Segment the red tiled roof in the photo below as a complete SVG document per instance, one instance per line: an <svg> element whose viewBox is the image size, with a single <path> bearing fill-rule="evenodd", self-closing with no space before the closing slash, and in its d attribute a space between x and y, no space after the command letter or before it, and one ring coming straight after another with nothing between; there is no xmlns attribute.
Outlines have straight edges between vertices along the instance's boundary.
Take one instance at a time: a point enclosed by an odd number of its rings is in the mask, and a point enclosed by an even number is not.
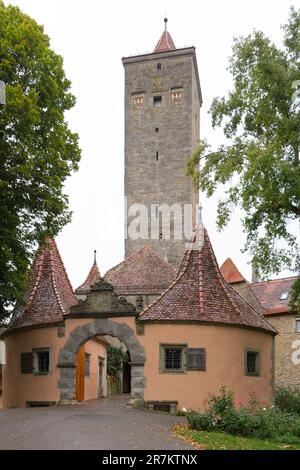
<svg viewBox="0 0 300 470"><path fill-rule="evenodd" d="M68 313L71 306L76 304L77 300L74 294L67 274L54 239L50 238L45 242L44 246L39 249L34 259L29 273L28 286L24 295L24 305L17 305L14 310L12 319L9 326L9 329L32 326L33 325L55 323L63 320L63 315Z"/></svg>
<svg viewBox="0 0 300 470"><path fill-rule="evenodd" d="M227 282L231 284L237 283L246 281L245 280L245 279L238 270L237 268L231 259L232 258L227 258L220 268L220 271L222 275Z"/></svg>
<svg viewBox="0 0 300 470"><path fill-rule="evenodd" d="M233 289L224 279L221 275L206 229L199 225L195 230L190 245L187 249L175 280L164 293L139 315L139 320L160 321L198 321L210 323L227 324L260 329L275 335L276 330Z"/></svg>
<svg viewBox="0 0 300 470"><path fill-rule="evenodd" d="M283 313L288 313L289 311L288 302L289 304L289 297L286 299L280 300L280 295L287 292L289 293L293 284L297 280L297 276L285 278L272 280L263 282L259 282L251 284L250 287L259 301L264 310L264 315L269 315Z"/></svg>
<svg viewBox="0 0 300 470"><path fill-rule="evenodd" d="M118 295L139 294L160 294L167 288L174 279L177 271L166 261L161 258L157 252L148 246L141 247L141 249L107 272L105 276L105 280L113 285Z"/></svg>
<svg viewBox="0 0 300 470"><path fill-rule="evenodd" d="M84 283L81 285L75 290L75 294L87 294L90 290L90 286L94 284L96 282L100 280L101 276L96 260L95 260Z"/></svg>
<svg viewBox="0 0 300 470"><path fill-rule="evenodd" d="M164 19L165 25L165 29L158 42L154 50L154 52L162 52L171 50L175 50L176 48L172 38L170 34L167 30L167 18Z"/></svg>

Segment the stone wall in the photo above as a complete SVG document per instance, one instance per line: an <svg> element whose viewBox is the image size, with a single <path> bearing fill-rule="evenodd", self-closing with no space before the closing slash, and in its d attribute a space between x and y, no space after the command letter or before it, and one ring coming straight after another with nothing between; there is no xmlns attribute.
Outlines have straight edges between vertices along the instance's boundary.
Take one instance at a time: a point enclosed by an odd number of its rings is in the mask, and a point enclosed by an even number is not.
<svg viewBox="0 0 300 470"><path fill-rule="evenodd" d="M295 324L296 314L285 314L273 316L267 316L266 319L276 328L279 333L275 339L275 386L295 386L300 388L300 333L295 333Z"/></svg>
<svg viewBox="0 0 300 470"><path fill-rule="evenodd" d="M194 48L190 48L163 53L123 59L125 70L125 195L127 199L127 209L136 203L145 205L148 209L149 220L151 215L151 204L179 204L183 213L184 204L195 204L199 198L194 195L190 178L185 175L186 162L193 151L199 138L200 100ZM174 265L178 265L185 251L185 245L192 233L186 233L186 239L174 240L173 227L171 222L170 240L165 239L159 227L157 239L132 240L128 237L125 241L125 258L136 251L143 245L148 244ZM172 99L173 90L179 90L181 97L177 102ZM154 106L154 97L160 96L162 100L160 106ZM127 227L134 216L126 221ZM151 237L150 226L147 235ZM136 98L141 98L140 102L136 103ZM157 70L158 62L162 67Z"/></svg>

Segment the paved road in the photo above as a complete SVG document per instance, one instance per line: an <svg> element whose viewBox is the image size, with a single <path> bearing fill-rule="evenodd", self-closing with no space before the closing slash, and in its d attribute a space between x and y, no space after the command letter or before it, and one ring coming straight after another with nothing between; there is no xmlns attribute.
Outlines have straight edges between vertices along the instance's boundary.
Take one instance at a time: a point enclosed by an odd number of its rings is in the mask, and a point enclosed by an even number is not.
<svg viewBox="0 0 300 470"><path fill-rule="evenodd" d="M80 405L43 408L35 408L0 410L0 449L98 449L115 450L134 449L153 450L192 449L185 442L172 436L170 432L173 424L184 422L184 418L174 416L167 414L136 410L126 405L129 396L121 396L87 402Z"/></svg>

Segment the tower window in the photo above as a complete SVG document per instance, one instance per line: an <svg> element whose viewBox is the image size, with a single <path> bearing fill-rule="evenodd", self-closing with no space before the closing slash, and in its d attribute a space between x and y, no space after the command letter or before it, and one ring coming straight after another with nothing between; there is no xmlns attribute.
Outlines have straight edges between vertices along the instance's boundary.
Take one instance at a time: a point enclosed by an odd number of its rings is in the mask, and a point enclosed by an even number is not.
<svg viewBox="0 0 300 470"><path fill-rule="evenodd" d="M158 151L156 151L156 161L158 161L159 157Z"/></svg>
<svg viewBox="0 0 300 470"><path fill-rule="evenodd" d="M162 105L162 96L154 96L153 99L153 106L158 107Z"/></svg>
<svg viewBox="0 0 300 470"><path fill-rule="evenodd" d="M161 63L158 63L157 65L157 69L158 71L161 70Z"/></svg>
<svg viewBox="0 0 300 470"><path fill-rule="evenodd" d="M133 99L133 105L135 108L142 107L144 104L144 96L134 96Z"/></svg>
<svg viewBox="0 0 300 470"><path fill-rule="evenodd" d="M172 102L180 102L182 98L182 90L178 89L177 90L173 89L171 93Z"/></svg>
<svg viewBox="0 0 300 470"><path fill-rule="evenodd" d="M157 133L159 132L159 128L157 126L155 129L156 134Z"/></svg>

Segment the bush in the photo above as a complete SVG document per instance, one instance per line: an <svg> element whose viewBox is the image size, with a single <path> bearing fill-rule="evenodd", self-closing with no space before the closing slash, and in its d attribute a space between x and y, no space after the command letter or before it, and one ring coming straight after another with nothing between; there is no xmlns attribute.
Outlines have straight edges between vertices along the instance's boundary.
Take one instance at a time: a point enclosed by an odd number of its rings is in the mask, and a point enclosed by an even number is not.
<svg viewBox="0 0 300 470"><path fill-rule="evenodd" d="M281 442L294 443L300 442L300 417L295 414L286 412L273 407L259 408L256 401L252 397L248 404L239 408L234 408L234 399L233 394L222 387L218 396L210 396L207 405L207 409L205 413L200 413L193 411L187 412L187 419L190 426L195 429L206 431L217 430L226 432L235 435L265 439L273 439Z"/></svg>
<svg viewBox="0 0 300 470"><path fill-rule="evenodd" d="M276 407L280 409L281 411L298 414L300 417L300 390L296 388L290 387L278 387L275 391L275 403Z"/></svg>

